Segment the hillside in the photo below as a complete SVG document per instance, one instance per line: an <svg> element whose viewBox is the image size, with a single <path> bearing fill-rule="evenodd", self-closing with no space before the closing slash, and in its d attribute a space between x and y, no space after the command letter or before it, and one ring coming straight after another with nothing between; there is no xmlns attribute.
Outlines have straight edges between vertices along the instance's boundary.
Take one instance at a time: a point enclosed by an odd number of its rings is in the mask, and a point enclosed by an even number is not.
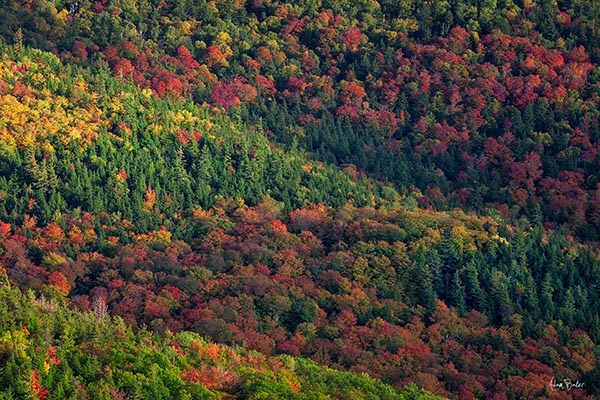
<svg viewBox="0 0 600 400"><path fill-rule="evenodd" d="M534 218L541 214L548 227L561 226L585 240L598 241L600 196L598 190L598 104L600 97L600 35L596 28L600 7L596 1L463 1L347 2L213 1L153 2L97 1L57 2L6 1L2 11L6 39L57 52L65 62L82 65L105 64L115 76L152 90L156 96L183 96L224 108L247 122L259 124L279 142L311 152L321 161L352 165L394 185L402 193L417 196L421 205L444 209L457 206L480 212L494 207L507 216Z"/></svg>
<svg viewBox="0 0 600 400"><path fill-rule="evenodd" d="M302 398L435 398L520 398L585 399L600 395L600 286L598 156L600 81L596 2L386 2L160 1L3 1L0 10L0 127L0 336L0 380L4 398ZM582 384L562 390L550 384L567 380Z"/></svg>
<svg viewBox="0 0 600 400"><path fill-rule="evenodd" d="M70 310L53 302L35 299L32 293L24 294L4 284L0 289L1 318L0 357L3 366L0 377L2 399L124 399L129 398L152 399L251 399L282 398L291 399L362 398L399 400L408 399L439 399L411 385L400 391L369 378L366 374L359 375L341 372L318 366L312 362L287 356L269 357L253 351L219 345L205 341L202 337L188 332L156 336L146 331L132 332L121 319L107 317L99 307L93 312L84 313Z"/></svg>

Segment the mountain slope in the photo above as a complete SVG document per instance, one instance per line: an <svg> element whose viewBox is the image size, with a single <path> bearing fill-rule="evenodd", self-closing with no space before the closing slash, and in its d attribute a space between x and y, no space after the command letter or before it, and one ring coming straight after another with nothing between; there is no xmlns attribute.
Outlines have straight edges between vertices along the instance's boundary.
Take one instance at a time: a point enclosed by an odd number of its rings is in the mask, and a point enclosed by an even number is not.
<svg viewBox="0 0 600 400"><path fill-rule="evenodd" d="M121 320L107 317L99 307L94 314L68 310L65 306L44 300L36 300L31 292L24 294L4 283L0 287L0 361L3 367L0 373L0 399L30 398L37 399L79 399L83 398L110 399L138 398L143 399L252 399L275 398L298 399L344 398L395 399L438 399L411 385L400 391L365 376L341 372L318 366L312 362L287 356L268 357L258 353L210 343L197 335L186 332L156 336L143 331L134 334Z"/></svg>
<svg viewBox="0 0 600 400"><path fill-rule="evenodd" d="M310 162L296 150L285 152L271 145L260 125L247 126L186 100L172 98L158 99L148 90L144 91L111 78L103 67L92 72L70 67L64 68L55 57L47 53L5 47L0 78L2 85L2 174L0 188L6 201L0 211L1 217L12 221L21 220L26 212L45 222L50 221L55 213L76 209L96 213L119 213L122 217L135 220L139 229L143 231L175 219L176 214L189 211L196 207L211 207L219 198L234 197L255 205L262 197L269 196L283 203L288 210L308 202L323 202L333 205L340 205L351 199L358 204L375 204L378 192L384 192L388 200L394 200L394 191L369 182L361 178L354 179L332 167ZM13 60L8 53L19 53Z"/></svg>
<svg viewBox="0 0 600 400"><path fill-rule="evenodd" d="M13 362L3 378L15 390L62 397L60 390L76 393L66 367L60 385L51 376L53 355L35 350L48 337L30 327L44 326L40 312L52 313L73 331L103 329L124 335L116 348L83 334L73 343L68 334L56 338L65 361L86 383L80 389L113 397L236 396L242 398L296 396L346 398L363 398L370 389L382 399L399 393L368 378L339 372L367 373L407 395L420 393L410 382L442 396L457 398L587 398L598 395L600 320L600 257L593 241L597 234L597 163L598 72L593 20L580 2L501 3L492 14L493 2L451 2L359 3L202 2L30 2L5 0L0 10L5 19L0 67L0 269L8 299L19 295L7 286L33 292L19 301L31 321L20 321L5 312L3 368L26 346L33 365L20 368ZM225 360L193 360L196 346L224 355ZM583 383L573 390L555 390L550 381ZM153 389L153 394L135 383L135 373ZM102 352L101 364L83 350ZM339 371L328 370L297 357L305 357ZM255 357L267 363L266 369L254 368ZM209 344L197 334L230 347ZM106 312L121 319L96 318ZM451 208L458 204L476 214ZM133 354L149 364L135 364Z"/></svg>
<svg viewBox="0 0 600 400"><path fill-rule="evenodd" d="M422 205L445 209L456 206L482 212L493 207L508 216L533 218L541 215L549 227L562 226L585 241L598 240L598 195L599 40L596 2L570 1L513 2L467 1L347 2L324 1L294 4L278 1L231 2L227 1L146 1L133 3L120 1L36 2L4 1L5 39L56 52L65 62L83 65L105 63L115 76L152 90L157 96L190 96L198 103L211 103L273 132L278 142L307 150L326 163L353 164L377 178L391 182L403 193L415 193Z"/></svg>

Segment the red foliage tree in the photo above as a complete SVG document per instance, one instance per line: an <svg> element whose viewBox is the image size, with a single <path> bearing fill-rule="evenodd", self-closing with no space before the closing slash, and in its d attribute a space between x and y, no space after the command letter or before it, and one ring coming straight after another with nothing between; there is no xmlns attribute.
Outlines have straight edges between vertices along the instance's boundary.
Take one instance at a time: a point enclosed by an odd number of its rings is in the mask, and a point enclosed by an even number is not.
<svg viewBox="0 0 600 400"><path fill-rule="evenodd" d="M363 87L362 87L355 81L352 81L343 83L340 93L340 98L341 102L345 105L351 106L361 109L363 101L366 96L366 93Z"/></svg>
<svg viewBox="0 0 600 400"><path fill-rule="evenodd" d="M183 92L183 85L181 81L177 75L169 72L165 70L159 70L152 79L151 83L151 87L156 94L161 97L168 95L181 96Z"/></svg>
<svg viewBox="0 0 600 400"><path fill-rule="evenodd" d="M118 78L125 79L131 77L135 70L135 68L129 59L124 58L120 58L113 67L113 75Z"/></svg>
<svg viewBox="0 0 600 400"><path fill-rule="evenodd" d="M220 67L228 65L227 59L218 47L212 45L207 48L206 53L204 57L204 62L210 67Z"/></svg>
<svg viewBox="0 0 600 400"><path fill-rule="evenodd" d="M218 106L223 107L227 109L233 106L241 105L241 101L236 94L233 85L227 83L221 82L217 82L213 87L211 98L212 103Z"/></svg>
<svg viewBox="0 0 600 400"><path fill-rule="evenodd" d="M277 91L274 82L270 79L262 75L258 75L255 80L255 84L260 94L269 97L274 95Z"/></svg>
<svg viewBox="0 0 600 400"><path fill-rule="evenodd" d="M358 51L358 47L363 39L363 35L358 27L351 27L345 31L342 38L342 42L350 52L354 52Z"/></svg>
<svg viewBox="0 0 600 400"><path fill-rule="evenodd" d="M73 43L73 47L72 54L78 61L87 61L88 57L88 52L86 46L83 42L77 40Z"/></svg>
<svg viewBox="0 0 600 400"><path fill-rule="evenodd" d="M199 67L199 63L195 60L189 50L184 45L180 45L177 50L177 55L182 67L184 71L195 69Z"/></svg>

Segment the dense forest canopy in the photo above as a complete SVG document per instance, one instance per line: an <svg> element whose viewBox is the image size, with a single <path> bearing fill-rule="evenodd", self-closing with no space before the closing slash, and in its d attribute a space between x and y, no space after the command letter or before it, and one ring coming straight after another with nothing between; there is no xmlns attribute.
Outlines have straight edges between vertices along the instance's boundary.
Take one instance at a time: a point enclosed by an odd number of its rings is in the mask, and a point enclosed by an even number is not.
<svg viewBox="0 0 600 400"><path fill-rule="evenodd" d="M600 175L600 57L600 2L539 0L363 1L304 0L291 3L267 0L101 1L0 0L0 325L0 398L92 398L305 399L520 398L583 399L600 395ZM580 382L567 390L551 382Z"/></svg>
<svg viewBox="0 0 600 400"><path fill-rule="evenodd" d="M225 108L230 114L261 127L278 142L302 150L327 163L350 164L378 179L385 179L402 193L418 196L421 205L442 209L457 206L480 212L493 207L506 215L533 218L540 213L549 227L564 227L584 240L598 240L598 148L599 34L596 26L600 8L599 2L511 1L296 2L292 4L275 1L147 1L7 2L2 11L6 39L58 53L64 62L95 68L106 65L114 76L151 90L156 97L180 97Z"/></svg>

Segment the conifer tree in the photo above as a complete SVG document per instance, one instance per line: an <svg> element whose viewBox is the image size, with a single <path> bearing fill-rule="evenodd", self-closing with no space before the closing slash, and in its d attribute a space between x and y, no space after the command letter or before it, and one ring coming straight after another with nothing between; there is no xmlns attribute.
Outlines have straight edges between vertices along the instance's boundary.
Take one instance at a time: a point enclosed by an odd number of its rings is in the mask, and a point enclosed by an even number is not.
<svg viewBox="0 0 600 400"><path fill-rule="evenodd" d="M466 311L466 305L465 298L466 296L465 289L461 281L460 275L458 270L456 270L453 275L449 290L448 297L448 304L454 306L457 310L459 315L463 315Z"/></svg>

